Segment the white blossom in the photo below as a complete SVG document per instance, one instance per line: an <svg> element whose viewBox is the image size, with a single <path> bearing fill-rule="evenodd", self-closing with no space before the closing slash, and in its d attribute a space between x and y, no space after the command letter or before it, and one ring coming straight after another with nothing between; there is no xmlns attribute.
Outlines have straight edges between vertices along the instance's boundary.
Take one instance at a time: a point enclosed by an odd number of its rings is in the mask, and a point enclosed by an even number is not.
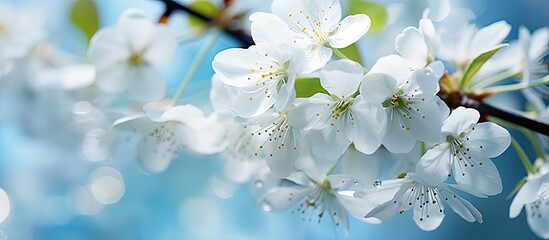
<svg viewBox="0 0 549 240"><path fill-rule="evenodd" d="M171 62L175 56L178 45L175 35L167 26L156 25L140 11L133 9L124 11L118 21L116 26L104 28L98 31L91 40L88 52L89 59L94 63L97 69L96 85L103 91L109 93L120 93L128 89L135 99L145 102L159 99L165 95L166 89L166 84L158 68Z"/></svg>
<svg viewBox="0 0 549 240"><path fill-rule="evenodd" d="M361 186L359 181L344 175L329 175L315 164L310 164L299 172L293 173L285 179L293 184L289 186L281 186L273 188L263 195L258 201L264 210L269 211L275 211L284 210L296 205L295 213L303 215L302 221L311 221L315 217L319 223L325 214L330 216L337 226L342 226L345 235L348 235L349 227L348 213L360 220L370 222L362 217L375 206L370 201L363 199L354 197L348 193Z"/></svg>
<svg viewBox="0 0 549 240"><path fill-rule="evenodd" d="M398 213L402 214L408 210L413 209L413 218L418 227L425 231L432 231L439 227L445 216L444 211L446 202L452 209L455 212L468 222L483 222L481 213L469 202L459 196L450 189L448 184L442 183L435 183L425 180L420 176L410 173L405 178L399 179L394 179L381 182L378 186L373 189L367 189L356 193L357 196L363 195L364 198L379 205L363 217L367 219L373 219L381 221L385 221L390 219Z"/></svg>
<svg viewBox="0 0 549 240"><path fill-rule="evenodd" d="M454 31L453 34L447 34L443 30L439 35L441 39L441 45L437 53L436 57L453 63L459 67L463 67L479 56L484 53L500 47L502 42L507 37L512 27L504 21L500 21L480 29L473 25L469 25L463 28L457 28L461 31L456 33L456 29L447 29L447 31Z"/></svg>
<svg viewBox="0 0 549 240"><path fill-rule="evenodd" d="M444 67L441 62L434 62L425 68L411 71L411 67L402 57L395 55L389 55L378 60L364 79L361 86L360 92L365 102L382 107L386 113L387 123L387 129L382 142L389 151L395 153L405 153L410 151L417 141L436 142L440 139L440 127L442 123L441 116L443 111L439 108L437 93L439 89L438 81L444 72Z"/></svg>
<svg viewBox="0 0 549 240"><path fill-rule="evenodd" d="M172 107L167 106L163 103L151 103L145 106L145 113L119 119L112 124L115 129L130 131L139 134L140 140L136 149L136 155L137 161L144 171L151 173L158 173L163 171L168 167L170 163L177 155L179 149L188 147L193 144L193 140L192 130L199 128L204 124L204 117L202 111L191 105L185 105Z"/></svg>
<svg viewBox="0 0 549 240"><path fill-rule="evenodd" d="M395 40L395 46L396 50L410 65L413 69L421 69L427 66L431 62L432 62L437 52L440 40L436 33L432 22L428 19L421 19L419 25L419 29L411 26L404 29L401 34L398 35Z"/></svg>
<svg viewBox="0 0 549 240"><path fill-rule="evenodd" d="M332 55L332 48L344 48L359 40L369 29L371 22L370 18L364 14L360 14L348 16L341 20L342 11L339 0L316 0L312 1L308 0L273 0L272 13L255 13L249 18L252 22L252 33L257 44L265 43L272 44L281 44L279 43L292 44L298 46L305 50L306 65L304 71L311 72L323 67L330 59Z"/></svg>
<svg viewBox="0 0 549 240"><path fill-rule="evenodd" d="M385 132L386 117L380 106L367 103L369 96L357 95L358 88L363 78L363 69L361 65L349 60L339 60L326 65L320 72L320 81L323 88L327 90L330 95L318 93L302 102L290 112L290 118L295 122L295 126L308 130L314 154L320 159L335 161L345 152L349 145L353 143L356 149L367 154L372 154L381 144L381 140Z"/></svg>
<svg viewBox="0 0 549 240"><path fill-rule="evenodd" d="M258 176L263 169L266 168L266 162L264 156L256 156L257 151L261 143L265 141L265 135L261 136L251 134L257 131L258 126L242 126L234 122L235 115L232 111L235 99L239 89L225 84L220 81L218 75L214 75L212 79L212 87L210 91L210 101L214 107L214 112L206 118L206 122L205 127L200 129L193 134L200 141L195 141L203 150L198 152L204 154L206 149L206 153L213 153L218 152L223 165L223 177L232 182L239 183L248 182Z"/></svg>
<svg viewBox="0 0 549 240"><path fill-rule="evenodd" d="M2 63L2 68L4 68L7 62L25 57L36 45L38 43L46 37L45 26L44 28L46 18L42 12L32 8L15 8L9 5L5 1L0 4L0 63ZM0 68L0 73L4 70Z"/></svg>
<svg viewBox="0 0 549 240"><path fill-rule="evenodd" d="M252 136L261 138L260 144L258 149L254 155L266 159L271 172L276 175L284 178L294 171L293 163L298 158L302 147L300 143L301 139L299 131L290 122L288 118L289 109L285 110L280 110L273 108L262 114L253 118L243 119L245 118L237 118L234 120L241 125L256 129L250 133Z"/></svg>
<svg viewBox="0 0 549 240"><path fill-rule="evenodd" d="M544 164L536 174L527 177L527 182L522 187L517 194L510 205L509 216L511 218L516 218L521 212L524 206L526 210L526 216L529 227L538 237L545 239L549 239L549 230L547 227L549 223L549 164Z"/></svg>
<svg viewBox="0 0 549 240"><path fill-rule="evenodd" d="M436 181L443 181L452 174L459 188L474 195L482 197L496 195L502 191L502 184L500 175L496 167L490 158L496 157L503 153L509 146L511 141L511 137L507 130L493 123L488 122L484 123L477 123L480 117L479 112L474 109L460 107L455 109L444 123L442 130L444 141L438 144L433 148L428 150L422 157L418 164L417 173L428 176Z"/></svg>
<svg viewBox="0 0 549 240"><path fill-rule="evenodd" d="M303 53L296 48L288 50L288 46L278 45L256 45L246 49L228 49L216 55L212 65L220 80L224 83L238 88L239 92L235 99L234 107L234 111L238 116L247 118L257 116L263 113L274 105L279 109L285 109L292 103L295 96L294 82L297 73L301 73L303 64L304 64Z"/></svg>

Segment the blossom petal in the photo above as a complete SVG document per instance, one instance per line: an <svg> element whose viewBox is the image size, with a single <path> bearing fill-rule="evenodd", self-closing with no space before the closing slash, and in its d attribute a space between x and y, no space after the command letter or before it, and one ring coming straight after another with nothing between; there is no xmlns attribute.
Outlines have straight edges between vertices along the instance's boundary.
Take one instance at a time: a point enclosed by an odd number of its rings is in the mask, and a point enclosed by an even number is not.
<svg viewBox="0 0 549 240"><path fill-rule="evenodd" d="M311 45L309 46L308 46L305 52L305 58L306 60L303 72L306 73L310 73L315 71L325 66L327 62L331 59L333 53L331 49L324 46Z"/></svg>
<svg viewBox="0 0 549 240"><path fill-rule="evenodd" d="M2 223L9 215L11 209L10 202L9 198L6 192L1 188L0 189L0 223Z"/></svg>
<svg viewBox="0 0 549 240"><path fill-rule="evenodd" d="M125 77L130 78L131 84L129 84L129 91L136 100L143 102L153 101L163 98L166 92L166 83L161 74L157 69L153 67L148 65L144 65L137 68L130 68L129 74Z"/></svg>
<svg viewBox="0 0 549 240"><path fill-rule="evenodd" d="M351 107L351 110L353 114L354 121L352 125L355 129L351 131L361 134L356 134L352 140L357 150L366 154L373 154L381 145L385 133L387 121L385 112L381 107L367 104L360 95L358 96Z"/></svg>
<svg viewBox="0 0 549 240"><path fill-rule="evenodd" d="M163 122L155 125L146 133L138 144L137 149L137 161L142 170L150 174L159 173L165 171L176 155L179 147L176 135L181 136L181 130L179 126L169 126ZM157 132L156 129L162 129Z"/></svg>
<svg viewBox="0 0 549 240"><path fill-rule="evenodd" d="M375 207L375 204L371 202L366 199L359 198L351 196L347 196L338 194L336 194L337 199L340 204L354 217L359 220L371 223L379 223L377 222L373 221L363 217L368 213Z"/></svg>
<svg viewBox="0 0 549 240"><path fill-rule="evenodd" d="M320 79L322 87L328 91L329 93L333 94L342 99L349 97L356 93L361 82L364 74L363 73L364 71L361 65L353 61L345 59L335 61L328 64L320 71Z"/></svg>
<svg viewBox="0 0 549 240"><path fill-rule="evenodd" d="M347 150L348 146L352 143L347 137L344 131L346 126L343 125L343 121L336 121L333 126L329 126L322 130L311 130L308 135L312 148L313 153L320 162L318 162L322 165L329 166L333 166L343 154Z"/></svg>
<svg viewBox="0 0 549 240"><path fill-rule="evenodd" d="M441 61L435 61L424 68L416 70L412 73L411 77L412 81L416 81L420 88L421 88L422 96L427 100L436 95L439 91L439 81L445 71L444 66Z"/></svg>
<svg viewBox="0 0 549 240"><path fill-rule="evenodd" d="M143 57L147 63L157 67L166 65L172 61L176 55L178 46L178 42L176 37L174 33L167 27L163 26L157 26L153 37L148 44L147 44L143 53Z"/></svg>
<svg viewBox="0 0 549 240"><path fill-rule="evenodd" d="M150 118L142 114L138 115L126 117L121 118L115 121L112 125L115 129L126 131L146 131L151 127L153 123L150 119Z"/></svg>
<svg viewBox="0 0 549 240"><path fill-rule="evenodd" d="M332 48L344 48L358 41L369 29L371 24L371 20L367 15L363 14L357 14L355 15L347 16L341 21L333 34L328 38L328 42Z"/></svg>
<svg viewBox="0 0 549 240"><path fill-rule="evenodd" d="M313 128L323 128L327 125L327 121L331 116L331 110L334 103L332 99L328 95L321 93L317 93L311 97L305 102L301 103L290 111L288 115L288 119L291 125L299 129L303 129L307 130Z"/></svg>
<svg viewBox="0 0 549 240"><path fill-rule="evenodd" d="M155 35L155 26L152 22L146 15L144 11L136 9L128 9L122 13L117 23L117 28L124 33L125 36L127 36L127 43L132 51L139 52L144 51L148 44L152 40Z"/></svg>
<svg viewBox="0 0 549 240"><path fill-rule="evenodd" d="M413 209L413 218L415 222L419 228L425 231L432 231L438 228L442 222L445 216L444 212L444 208L442 204L435 205L434 203L430 202L424 202L420 200L415 202ZM425 203L427 205L422 205Z"/></svg>
<svg viewBox="0 0 549 240"><path fill-rule="evenodd" d="M131 53L127 45L127 40L125 36L115 28L105 28L99 30L93 37L90 42L90 46L88 49L88 56L91 61L99 67L109 66L118 63L122 62L126 62Z"/></svg>
<svg viewBox="0 0 549 240"><path fill-rule="evenodd" d="M483 223L482 215L470 202L462 198L447 188L443 188L439 191L444 198L447 199L446 201L453 211L459 215L468 222L472 222L476 221L480 223Z"/></svg>
<svg viewBox="0 0 549 240"><path fill-rule="evenodd" d="M296 172L295 172L287 176L286 179L292 182L302 186L306 186L311 182L308 177L304 172L300 171Z"/></svg>
<svg viewBox="0 0 549 240"><path fill-rule="evenodd" d="M450 173L450 148L448 143L442 143L429 150L422 156L417 165L416 170L416 174L421 176L429 185L435 186L445 181Z"/></svg>
<svg viewBox="0 0 549 240"><path fill-rule="evenodd" d="M488 122L477 124L468 136L470 140L468 141L472 147L478 147L480 151L488 157L496 157L503 153L510 145L511 141L511 137L508 131L502 127L494 123Z"/></svg>
<svg viewBox="0 0 549 240"><path fill-rule="evenodd" d="M382 159L375 155L367 155L357 151L354 146L350 146L344 154L341 159L342 173L351 177L355 178L361 182L366 184L374 182L379 176L381 161Z"/></svg>
<svg viewBox="0 0 549 240"><path fill-rule="evenodd" d="M510 206L509 213L509 218L516 218L521 212L524 205L531 203L539 199L537 192L541 183L540 178L534 178L536 179L531 179L526 182L515 196Z"/></svg>
<svg viewBox="0 0 549 240"><path fill-rule="evenodd" d="M234 99L238 94L238 88L228 85L224 83L219 79L219 75L215 74L212 79L212 86L210 92L210 101L214 109L217 114L225 114L230 116L234 115L232 111L234 103Z"/></svg>
<svg viewBox="0 0 549 240"><path fill-rule="evenodd" d="M441 121L440 116L439 108L435 100L432 99L428 102L424 103L412 104L412 111L409 111L408 117L403 117L403 123L410 128L408 130L402 129L400 130L405 131L409 131L412 135L415 138L422 141L432 143L439 142L441 139L441 135L442 119Z"/></svg>
<svg viewBox="0 0 549 240"><path fill-rule="evenodd" d="M391 76L387 74L381 73L369 73L365 75L361 85L360 90L361 95L368 97L362 99L370 104L371 103L381 105L382 102L389 98L398 90L397 85L397 80Z"/></svg>
<svg viewBox="0 0 549 240"><path fill-rule="evenodd" d="M537 60L542 57L546 53L548 49L547 42L549 42L549 27L543 27L533 32L530 39L530 47L528 55L529 55L530 59L527 59L532 61Z"/></svg>
<svg viewBox="0 0 549 240"><path fill-rule="evenodd" d="M471 60L488 51L492 50L505 39L511 30L511 26L504 21L499 21L481 29L474 35L469 46L469 57Z"/></svg>
<svg viewBox="0 0 549 240"><path fill-rule="evenodd" d="M396 37L395 41L396 51L398 51L403 58L407 60L411 67L418 69L425 67L427 65L428 55L428 50L422 34L417 28L413 27L407 27Z"/></svg>
<svg viewBox="0 0 549 240"><path fill-rule="evenodd" d="M546 227L549 225L549 199L541 199L533 203L528 204L526 209L527 215L527 221L530 228L538 237L545 239L549 239L549 228Z"/></svg>
<svg viewBox="0 0 549 240"><path fill-rule="evenodd" d="M260 45L265 44L277 45L280 44L290 44L295 37L296 39L295 33L291 31L288 25L277 16L273 14L261 12L257 12L250 15L249 19L251 22L251 34L253 39L255 43Z"/></svg>
<svg viewBox="0 0 549 240"><path fill-rule="evenodd" d="M428 16L429 18L434 20L435 21L441 21L447 17L450 13L451 9L451 5L449 0L431 0L433 1L428 1L429 5L429 9Z"/></svg>
<svg viewBox="0 0 549 240"><path fill-rule="evenodd" d="M196 124L190 124L186 130L187 135L192 136L185 144L192 152L204 155L215 154L226 150L228 144L232 142L226 140L226 136L218 133L228 131L229 128L234 127L231 125L227 126L226 124L222 123L218 114L212 112L208 117L202 118L197 118L192 121ZM235 160L236 164L242 164L244 169L258 169L257 165L261 165L262 161L247 161L247 162ZM226 173L230 173L232 168L227 166L232 164L232 162L225 164ZM239 173L246 172L236 166L232 166L236 168ZM228 174L225 176L234 176L234 174ZM244 175L243 177L247 179Z"/></svg>
<svg viewBox="0 0 549 240"><path fill-rule="evenodd" d="M356 190L361 187L361 182L345 174L332 174L326 177L326 178L330 183L331 188L335 190L341 191L352 190Z"/></svg>
<svg viewBox="0 0 549 240"><path fill-rule="evenodd" d="M298 187L279 187L270 190L261 197L258 202L263 208L263 210L269 211L274 210L272 211L282 210L286 209L290 207L303 199L312 189L308 188Z"/></svg>
<svg viewBox="0 0 549 240"><path fill-rule="evenodd" d="M364 198L374 203L379 205L363 217L368 218L374 218L379 220L384 221L391 219L399 210L404 210L403 208L409 208L408 202L405 204L411 192L408 191L412 180L408 179L394 179L388 180L382 182L381 186L369 189ZM397 199L395 199L395 196L401 196ZM395 200L398 203L394 203Z"/></svg>
<svg viewBox="0 0 549 240"><path fill-rule="evenodd" d="M436 56L440 43L440 39L437 35L436 31L432 22L430 19L421 19L419 23L419 30L422 34L425 42L427 46L428 51L431 55Z"/></svg>
<svg viewBox="0 0 549 240"><path fill-rule="evenodd" d="M111 65L100 67L98 66L95 84L102 91L109 93L119 93L127 89L130 79L131 81L129 74L131 70L130 67L122 63Z"/></svg>
<svg viewBox="0 0 549 240"><path fill-rule="evenodd" d="M341 19L341 8L339 0L311 1L301 0L275 0L272 5L272 12L277 15L288 24L288 26L296 30L302 30L303 27L306 27L305 31L312 31L316 27L315 22L322 22L321 28L327 33L335 27L337 26Z"/></svg>
<svg viewBox="0 0 549 240"><path fill-rule="evenodd" d="M388 109L387 124L387 129L385 135L383 139L383 144L389 152L394 153L407 153L411 151L415 145L417 140L413 137L411 133L403 128L401 124L401 115L392 109Z"/></svg>
<svg viewBox="0 0 549 240"><path fill-rule="evenodd" d="M235 112L238 116L246 118L258 116L268 110L275 103L277 95L276 91L271 93L274 95L266 95L263 91L259 90L242 90L237 96L235 100Z"/></svg>
<svg viewBox="0 0 549 240"><path fill-rule="evenodd" d="M545 174L541 179L541 183L537 193L540 198L549 199L549 174Z"/></svg>
<svg viewBox="0 0 549 240"><path fill-rule="evenodd" d="M277 81L283 77L283 75L276 75L270 74L276 70L272 68L278 65L264 55L270 55L274 54L265 47L253 46L247 49L228 49L221 52L216 55L212 64L213 68L218 75L220 80L227 85L238 87L252 87L256 86L261 87L266 83L274 81Z"/></svg>
<svg viewBox="0 0 549 240"><path fill-rule="evenodd" d="M461 189L479 197L492 196L501 193L502 189L502 181L498 170L492 161L477 150L478 151L472 150L462 157L467 159L460 160L456 157L453 162L453 168L452 170L455 181L461 188Z"/></svg>
<svg viewBox="0 0 549 240"><path fill-rule="evenodd" d="M478 111L474 109L470 108L459 107L455 109L445 121L442 127L442 133L445 135L449 135L457 137L462 133L466 133L470 131L474 127L478 121L480 117L480 115Z"/></svg>
<svg viewBox="0 0 549 240"><path fill-rule="evenodd" d="M187 104L185 105L180 105L172 107L162 114L162 115L159 119L155 119L155 121L160 122L177 121L181 123L189 123L198 121L202 122L205 117L202 111L194 105Z"/></svg>
<svg viewBox="0 0 549 240"><path fill-rule="evenodd" d="M296 97L296 94L295 89L293 84L288 83L283 85L278 92L277 97L277 98L274 104L274 108L280 111L284 111L289 107L291 106L294 101Z"/></svg>
<svg viewBox="0 0 549 240"><path fill-rule="evenodd" d="M405 59L400 56L396 55L388 55L377 60L377 61L368 73L384 73L390 75L400 83L402 83L409 79L411 73L409 64Z"/></svg>
<svg viewBox="0 0 549 240"><path fill-rule="evenodd" d="M285 141L279 146L274 146L272 155L268 155L266 158L269 168L273 174L279 177L285 177L294 171L294 162L299 156L300 151L296 147L298 143L297 143L293 128L287 128L286 131Z"/></svg>

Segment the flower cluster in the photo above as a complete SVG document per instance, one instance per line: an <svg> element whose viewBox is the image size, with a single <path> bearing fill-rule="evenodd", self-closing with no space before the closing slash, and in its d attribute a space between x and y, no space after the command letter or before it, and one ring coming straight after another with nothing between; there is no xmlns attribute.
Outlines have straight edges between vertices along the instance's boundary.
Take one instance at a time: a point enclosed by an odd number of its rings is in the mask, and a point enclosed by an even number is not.
<svg viewBox="0 0 549 240"><path fill-rule="evenodd" d="M375 30L375 18L362 13L344 16L346 5L337 0L274 0L255 5L248 1L226 1L214 14L211 24L199 30L199 34L210 34L172 99L163 69L175 59L179 45L184 42L166 22L171 9L156 23L142 10L130 9L123 12L115 25L99 29L90 41L85 62L43 42L41 25L18 20L18 16L28 12L16 13L0 4L0 37L0 91L7 93L15 86L23 86L23 90L10 93L15 100L28 93L36 97L31 104L40 110L43 98L55 102L57 107L48 107L46 112L55 112L56 116L38 121L26 111L5 112L17 120L28 121L29 128L44 129L48 140L52 125L70 126L71 133L81 138L79 154L94 163L116 158L118 147L147 174L163 173L181 153L200 155L216 155L222 166L223 178L232 184L251 183L258 205L265 211L291 210L305 221L319 221L327 217L347 235L349 231L349 215L366 223L379 224L411 209L413 219L419 228L431 232L441 226L447 206L468 222L483 222L482 213L458 193L484 198L502 194L503 186L496 159L513 145L528 173L515 190L516 195L510 207L510 218L516 218L525 206L529 226L539 237L548 239L549 185L548 149L542 149L538 142L549 142L548 138L517 126L534 145L538 159L534 167L505 127L516 127L479 110L467 102L472 99L481 102L498 93L521 90L529 104L529 115L541 122L547 122L549 111L546 98L549 75L543 59L548 53L549 27L532 32L521 26L518 40L504 43L512 27L503 20L480 29L469 22L475 17L470 10L452 7L448 1L430 1L416 27L394 21L385 26L397 35L359 56L349 56L349 51L374 38L369 32ZM216 54L211 65L214 71L207 104L192 98L181 98L198 67L223 31L230 32L244 26L255 44L245 48L228 48ZM74 198L96 199L92 203L77 207L80 214L93 214L104 205L118 203L125 191L123 177L111 163L94 171L87 184L73 189ZM0 223L10 212L10 199L0 187ZM54 98L40 94L43 87L60 94ZM387 40L386 31L378 34L378 38ZM500 85L509 79L518 80L510 84ZM388 44L391 50L379 54ZM381 166L391 164L390 171Z"/></svg>
<svg viewBox="0 0 549 240"><path fill-rule="evenodd" d="M290 1L278 0L273 2L272 13L256 13L251 16L251 34L256 44L247 49L228 49L218 54L214 60L213 67L220 81L232 89L233 96L226 106L234 113L235 122L254 130L250 134L258 139L259 147L252 157L264 158L271 173L294 183L295 187L279 186L267 191L258 201L274 210L287 208L297 202L301 202L297 210L307 215L309 211L317 212L319 221L326 210L337 225L341 224L346 232L348 227L346 212L359 219L376 223L413 207L416 223L424 230L435 230L444 218L442 198L461 216L468 221L482 221L481 215L470 203L454 194L449 186L482 197L499 194L503 190L499 173L489 158L499 156L510 145L510 135L506 130L493 123L477 123L480 115L475 109L457 108L449 116L449 108L436 94L440 92L439 82L446 73L445 66L439 59L449 60L435 50L442 44L430 19L421 19L420 28L408 27L395 39L397 55L382 57L368 70L359 63L347 59L331 60L332 53L353 44L365 34L370 24L369 17L362 14L349 16L341 20L341 7L338 1ZM338 162L348 161L363 168L376 168L375 164L369 165L367 157L385 149L391 153L410 153L416 144L432 147L424 153L416 167L396 180L390 180L373 188L358 189L366 187L356 179L361 177L343 170L336 175ZM318 79L322 90L310 96L297 96L295 83L312 77ZM493 49L492 42L476 38L471 44L472 52L456 64L466 64L485 52ZM458 185L445 184L451 175ZM344 194L355 189L354 197ZM301 162L311 158L307 165Z"/></svg>

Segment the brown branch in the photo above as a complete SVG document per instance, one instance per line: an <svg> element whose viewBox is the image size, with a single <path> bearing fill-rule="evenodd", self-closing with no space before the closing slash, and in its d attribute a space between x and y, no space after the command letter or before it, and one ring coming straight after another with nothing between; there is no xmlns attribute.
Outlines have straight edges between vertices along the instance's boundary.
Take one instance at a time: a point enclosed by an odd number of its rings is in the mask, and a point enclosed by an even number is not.
<svg viewBox="0 0 549 240"><path fill-rule="evenodd" d="M461 106L477 109L482 115L487 116L492 116L523 127L542 134L549 136L549 125L544 123L527 118L520 115L497 108L488 104L487 103L463 96L461 100Z"/></svg>
<svg viewBox="0 0 549 240"><path fill-rule="evenodd" d="M176 10L185 12L194 17L200 20L210 24L214 26L222 28L222 30L240 43L242 47L248 47L254 44L252 37L240 30L233 30L222 27L215 23L215 20L196 11L186 6L171 0L158 0L165 4L166 8L164 13L160 19L166 19Z"/></svg>

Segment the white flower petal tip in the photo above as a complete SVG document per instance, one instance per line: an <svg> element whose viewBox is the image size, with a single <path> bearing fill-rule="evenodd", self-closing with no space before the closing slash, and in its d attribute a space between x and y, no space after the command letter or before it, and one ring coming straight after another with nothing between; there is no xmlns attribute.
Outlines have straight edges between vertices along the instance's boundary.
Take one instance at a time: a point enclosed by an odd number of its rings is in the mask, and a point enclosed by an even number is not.
<svg viewBox="0 0 549 240"><path fill-rule="evenodd" d="M370 27L371 23L371 19L367 15L363 14L354 15L348 16L341 21L339 25L335 31L332 35L328 37L328 42L332 48L344 48L356 42L366 34Z"/></svg>

